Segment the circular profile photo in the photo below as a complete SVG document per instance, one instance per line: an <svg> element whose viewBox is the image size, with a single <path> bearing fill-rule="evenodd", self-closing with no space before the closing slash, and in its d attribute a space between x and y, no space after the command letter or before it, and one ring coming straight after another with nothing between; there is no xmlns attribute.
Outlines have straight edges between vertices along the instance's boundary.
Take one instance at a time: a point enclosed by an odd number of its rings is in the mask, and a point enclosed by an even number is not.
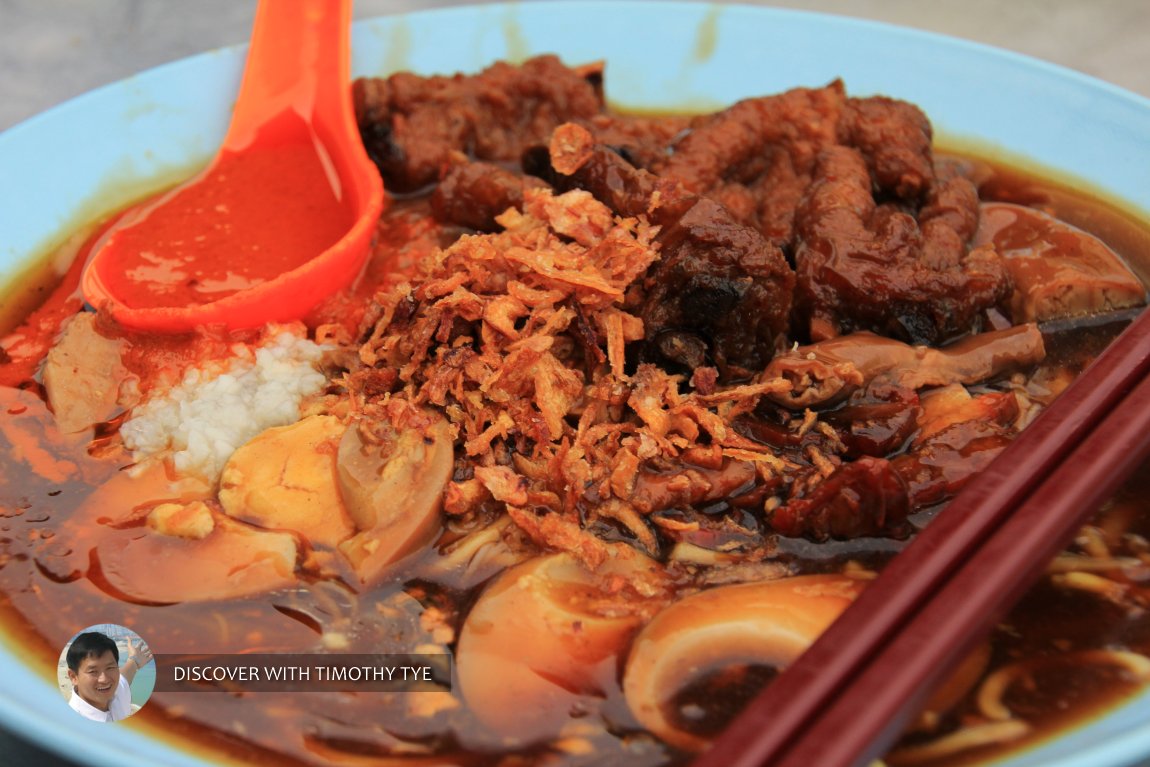
<svg viewBox="0 0 1150 767"><path fill-rule="evenodd" d="M71 638L59 657L58 676L61 693L73 711L86 719L99 722L114 722L127 718L140 709L151 695L155 684L156 672L152 653L144 640L129 628L115 624L97 624L84 629Z"/></svg>

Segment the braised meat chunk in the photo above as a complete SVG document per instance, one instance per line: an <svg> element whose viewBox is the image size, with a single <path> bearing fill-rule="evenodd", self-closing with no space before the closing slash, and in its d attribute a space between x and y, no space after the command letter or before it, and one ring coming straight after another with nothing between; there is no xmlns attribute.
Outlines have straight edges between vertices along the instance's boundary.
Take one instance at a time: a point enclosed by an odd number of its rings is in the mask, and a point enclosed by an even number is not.
<svg viewBox="0 0 1150 767"><path fill-rule="evenodd" d="M366 149L380 169L387 187L394 192L411 192L435 183L452 164L452 153L461 153L474 159L514 163L527 146L544 143L553 128L567 120L592 117L603 109L598 66L581 70L565 67L555 56L539 56L517 66L499 62L478 74L424 77L402 72L386 78L366 78L355 81L354 96L357 118Z"/></svg>
<svg viewBox="0 0 1150 767"><path fill-rule="evenodd" d="M842 84L837 82L820 89L793 89L782 94L744 100L720 112L696 119L691 130L675 143L665 161L654 168L655 172L678 180L695 193L710 196L726 206L738 220L756 227L777 246L787 248L793 239L793 213L808 183L819 150L836 143L846 98Z"/></svg>
<svg viewBox="0 0 1150 767"><path fill-rule="evenodd" d="M672 115L660 116L603 113L594 116L588 120L577 122L591 132L597 142L612 148L634 166L648 170L653 170L666 160L675 142L689 130L693 118Z"/></svg>
<svg viewBox="0 0 1150 767"><path fill-rule="evenodd" d="M876 201L873 180L862 152L845 146L828 147L820 156L813 181L796 215L799 242L795 256L798 281L797 298L799 319L812 340L821 340L855 330L869 330L893 338L931 346L978 328L981 312L1003 302L1011 293L1011 280L1002 259L990 246L966 250L971 228L966 216L955 215L942 198L952 196L950 190L936 193L930 212L938 212L923 223L898 206ZM964 181L954 180L956 188Z"/></svg>
<svg viewBox="0 0 1150 767"><path fill-rule="evenodd" d="M1005 373L1026 369L1044 360L1045 352L1043 338L1036 325L1027 324L968 337L943 349L910 345L867 332L853 333L805 346L798 346L774 358L763 373L765 377L790 381L792 386L767 395L775 402L791 408L824 406L835 403L877 379L885 378L912 389L949 385L958 382L969 384L996 379Z"/></svg>
<svg viewBox="0 0 1150 767"><path fill-rule="evenodd" d="M879 190L900 200L913 201L921 198L928 190L933 180L931 141L932 129L928 119L919 108L907 102L880 96L865 98L848 99L838 130L839 143L858 149L866 160L876 186Z"/></svg>
<svg viewBox="0 0 1150 767"><path fill-rule="evenodd" d="M522 208L525 189L545 187L546 183L531 176L526 176L487 162L466 162L453 167L436 187L430 198L432 211L436 218L444 223L453 224L481 231L495 231L499 228L494 218L509 208Z"/></svg>
<svg viewBox="0 0 1150 767"><path fill-rule="evenodd" d="M662 259L651 269L642 284L646 292L640 313L646 326L648 338L664 357L693 370L707 364L715 364L728 380L746 377L768 363L787 325L794 278L779 249L763 238L757 231L735 220L727 210L712 200L701 198L657 237L662 249Z"/></svg>
<svg viewBox="0 0 1150 767"><path fill-rule="evenodd" d="M787 251L794 247L794 214L813 178L820 153L827 148L840 145L857 148L866 161L878 189L884 196L913 204L920 202L930 189L933 179L931 144L932 129L925 115L914 105L887 97L848 98L842 83L838 80L820 89L798 88L776 95L746 99L725 110L695 120L690 130L670 146L665 160L652 167L655 172L679 180L692 191L712 197L728 208L740 221L753 225L775 244Z"/></svg>
<svg viewBox="0 0 1150 767"><path fill-rule="evenodd" d="M1016 323L1033 320L1040 321L1113 311L1143 305L1146 300L1146 289L1119 257L1101 240L1045 213L1013 204L1000 202L982 204L976 221L975 244L991 244L1003 257L1013 280L1014 291L1009 301L1011 318Z"/></svg>
<svg viewBox="0 0 1150 767"><path fill-rule="evenodd" d="M714 364L727 379L748 377L772 358L776 343L787 329L795 276L779 250L752 227L740 222L724 206L709 198L693 194L675 179L661 179L633 166L616 153L594 142L590 133L575 125L558 128L551 142L551 160L557 175L554 183L586 189L620 215L645 215L662 228L656 240L662 256L634 287L633 297L639 305L648 345L661 358L691 370Z"/></svg>

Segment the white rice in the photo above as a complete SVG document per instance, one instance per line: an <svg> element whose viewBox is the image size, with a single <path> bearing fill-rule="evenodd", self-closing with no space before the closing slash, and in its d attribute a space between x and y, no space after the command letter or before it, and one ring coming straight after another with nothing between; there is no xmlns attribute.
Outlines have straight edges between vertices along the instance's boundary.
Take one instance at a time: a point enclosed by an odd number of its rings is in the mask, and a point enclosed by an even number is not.
<svg viewBox="0 0 1150 767"><path fill-rule="evenodd" d="M236 357L207 368L189 370L175 387L138 405L120 430L122 440L138 462L169 452L177 470L215 480L230 456L237 448L265 429L295 423L300 417L300 405L304 398L321 390L327 379L317 368L325 348L287 329L268 335L262 346L253 348L243 345L232 347Z"/></svg>

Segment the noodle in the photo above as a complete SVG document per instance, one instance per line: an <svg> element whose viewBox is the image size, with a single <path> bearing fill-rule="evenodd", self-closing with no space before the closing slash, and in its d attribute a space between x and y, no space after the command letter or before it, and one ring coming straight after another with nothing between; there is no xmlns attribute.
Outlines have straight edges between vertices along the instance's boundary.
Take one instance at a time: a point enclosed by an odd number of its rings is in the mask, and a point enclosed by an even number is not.
<svg viewBox="0 0 1150 767"><path fill-rule="evenodd" d="M968 725L959 731L919 746L901 747L887 756L887 762L894 767L924 764L936 761L972 749L1014 741L1024 737L1031 732L1030 726L1021 721L998 721L988 723Z"/></svg>
<svg viewBox="0 0 1150 767"><path fill-rule="evenodd" d="M1128 586L1090 572L1075 571L1066 573L1052 575L1051 580L1054 584L1062 588L1071 589L1088 592L1118 604L1123 601L1128 590Z"/></svg>

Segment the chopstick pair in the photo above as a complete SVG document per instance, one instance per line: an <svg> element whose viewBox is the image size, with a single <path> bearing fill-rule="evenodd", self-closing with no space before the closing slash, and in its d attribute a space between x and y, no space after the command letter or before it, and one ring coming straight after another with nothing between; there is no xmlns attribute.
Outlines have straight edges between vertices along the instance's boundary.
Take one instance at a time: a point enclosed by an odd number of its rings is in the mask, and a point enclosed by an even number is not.
<svg viewBox="0 0 1150 767"><path fill-rule="evenodd" d="M746 708L693 767L854 767L868 764L888 750L938 686L1028 588L1079 528L1150 453L1150 311L1142 313L1061 396L899 554L825 633Z"/></svg>

